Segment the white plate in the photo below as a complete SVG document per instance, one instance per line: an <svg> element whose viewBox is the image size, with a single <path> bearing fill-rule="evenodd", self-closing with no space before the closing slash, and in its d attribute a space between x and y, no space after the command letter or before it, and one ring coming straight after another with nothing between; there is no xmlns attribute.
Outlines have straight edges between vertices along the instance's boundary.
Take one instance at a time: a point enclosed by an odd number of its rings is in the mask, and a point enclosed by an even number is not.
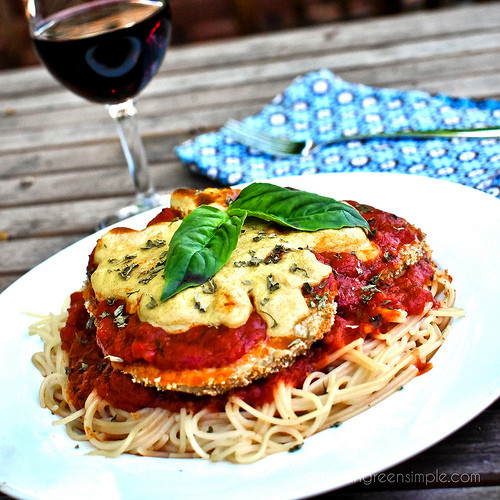
<svg viewBox="0 0 500 500"><path fill-rule="evenodd" d="M73 499L198 498L202 492L203 499L297 498L316 494L352 483L396 464L422 451L461 427L500 396L500 350L492 348L497 332L496 317L500 272L496 262L500 253L500 200L463 186L421 177L390 174L348 173L278 179L276 183L317 192L339 199L353 199L403 216L426 231L437 262L451 271L457 291L457 305L466 309L466 317L455 322L452 333L433 359L433 369L409 383L406 387L377 406L335 428L309 438L299 452L274 455L254 464L242 466L198 460L161 459L127 456L111 459L86 455L87 445L78 447L66 435L64 428L52 426L53 416L38 404L38 388L42 378L30 361L31 355L41 347L40 339L28 337L27 328L32 321L23 311L58 312L65 297L82 285L87 259L99 234L90 236L60 252L25 275L0 295L0 315L2 319L0 361L2 380L0 387L0 489L8 494L25 499ZM133 217L127 225L140 228L151 218L150 214Z"/></svg>

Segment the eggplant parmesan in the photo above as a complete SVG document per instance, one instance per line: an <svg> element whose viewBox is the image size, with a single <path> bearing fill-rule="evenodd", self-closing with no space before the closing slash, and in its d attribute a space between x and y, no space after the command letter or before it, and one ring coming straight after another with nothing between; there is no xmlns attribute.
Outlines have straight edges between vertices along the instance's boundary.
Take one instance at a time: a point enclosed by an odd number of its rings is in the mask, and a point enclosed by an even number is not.
<svg viewBox="0 0 500 500"><path fill-rule="evenodd" d="M100 452L112 456L125 452L147 455L199 457L245 462L300 445L306 436L349 418L430 368L429 359L443 341L450 317L462 314L453 307L454 295L449 275L435 266L423 232L402 218L354 201L341 202L364 223L341 227L303 230L281 224L277 217L245 216L230 255L213 276L206 277L164 299L163 295L170 245L187 216L205 205L229 213L240 192L233 189L209 189L204 191L180 190L173 193L170 204L141 231L122 227L110 230L99 239L89 259L85 287L71 296L71 304L62 314L63 326L50 334L56 338L55 351L34 355L34 361L47 376L41 402L63 416L74 434L84 434ZM152 416L158 415L156 423L140 426L151 442L141 446L122 429ZM62 396L48 381L50 373L59 373L62 359L64 368ZM181 446L171 433L183 435Z"/></svg>

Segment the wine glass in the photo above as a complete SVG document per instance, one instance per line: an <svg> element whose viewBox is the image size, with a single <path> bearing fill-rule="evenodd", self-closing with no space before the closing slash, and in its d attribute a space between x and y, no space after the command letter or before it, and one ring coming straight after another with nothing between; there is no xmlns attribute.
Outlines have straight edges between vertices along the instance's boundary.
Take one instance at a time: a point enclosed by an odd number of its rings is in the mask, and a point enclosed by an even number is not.
<svg viewBox="0 0 500 500"><path fill-rule="evenodd" d="M169 0L24 0L32 40L38 56L53 76L74 93L90 101L105 104L116 124L130 174L133 180L136 195L135 204L123 208L101 221L100 228L162 204L164 198L156 192L150 174L145 151L137 126L135 99L156 73L164 57L171 36L171 17Z"/></svg>

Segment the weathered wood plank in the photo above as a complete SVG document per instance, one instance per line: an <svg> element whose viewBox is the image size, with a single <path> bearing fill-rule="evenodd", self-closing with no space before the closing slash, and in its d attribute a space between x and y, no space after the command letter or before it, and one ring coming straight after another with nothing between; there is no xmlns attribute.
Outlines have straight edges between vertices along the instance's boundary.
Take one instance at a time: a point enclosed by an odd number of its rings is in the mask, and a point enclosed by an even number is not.
<svg viewBox="0 0 500 500"><path fill-rule="evenodd" d="M59 235L89 234L93 232L104 214L110 214L130 202L130 197L121 197L93 200L88 200L56 203L54 202L42 205L29 205L0 209L1 230L11 241L19 238L52 237Z"/></svg>
<svg viewBox="0 0 500 500"><path fill-rule="evenodd" d="M37 204L50 204L54 203L98 200L109 197L133 196L133 185L127 169L123 167L111 167L84 171L84 170L42 175L19 179L11 178L3 180L0 184L0 207L9 208ZM151 165L151 175L156 186L161 190L171 190L178 187L188 187L197 188L207 184L209 180L192 175L179 161ZM9 211L6 211L5 219L9 219Z"/></svg>
<svg viewBox="0 0 500 500"><path fill-rule="evenodd" d="M0 293L4 291L9 286L22 276L22 273L9 273L5 275L0 275ZM1 496L0 494L0 498L4 498Z"/></svg>
<svg viewBox="0 0 500 500"><path fill-rule="evenodd" d="M338 74L351 81L356 81L379 86L396 86L400 88L422 88L418 83L428 78L426 86L432 91L439 91L452 86L458 87L458 94L466 80L460 73L460 66L464 65L477 75L482 68L495 71L499 69L494 64L500 65L500 58L495 52L469 56L464 60L459 57L447 61L435 60L417 63L413 62L388 68L383 72L361 69ZM2 177L31 175L35 172L39 173L103 165L114 166L123 164L123 157L112 124L107 123L111 135L108 143L102 144L69 145L64 148L27 150L24 149L18 153L9 153L2 156ZM210 90L197 96L190 95L183 98L165 98L165 102L192 98L193 108L223 103L232 100L236 101L248 99L264 105L277 93L288 84L288 79L239 87L230 92L221 92L217 90ZM178 137L164 136L151 136L145 138L149 157L153 161L157 161L174 158L173 147L193 134L185 134ZM497 95L500 88L496 73L486 78L482 75L470 77L467 86L470 96L480 91L484 95L491 93L490 97ZM97 106L90 106L87 112L98 113L104 120L103 125L109 120L105 112ZM141 102L139 119L142 126L142 115L152 112L146 104ZM442 79L438 83L430 78L438 73ZM196 116L193 109L190 115L193 119L193 127ZM213 123L204 128L210 128L221 125ZM32 122L32 118L23 118ZM200 126L199 131L204 131Z"/></svg>
<svg viewBox="0 0 500 500"><path fill-rule="evenodd" d="M90 120L83 123L58 123L52 124L46 128L42 117L38 126L29 130L17 131L19 130L7 131L0 135L0 150L12 152L17 151L36 150L41 148L75 144L83 144L89 142L117 141L117 132L111 119L104 114L97 120ZM182 132L198 127L206 128L222 124L231 116L244 116L257 112L261 107L254 104L250 105L245 103L234 103L222 108L208 109L201 109L192 114L185 111L174 113L166 113L167 117L162 121L156 116L140 115L139 127L143 136L154 134L164 134Z"/></svg>
<svg viewBox="0 0 500 500"><path fill-rule="evenodd" d="M497 30L500 23L500 12L490 6L477 5L471 6L464 6L443 11L406 13L404 15L360 20L330 24L299 30L283 31L277 34L242 37L224 44L223 54L226 64L231 65L239 61L250 61L264 59L273 55L278 59L291 54L298 56L311 52L318 53L324 50L337 50L341 51L358 47L370 47L397 44L403 41L452 36L458 33L462 34ZM162 71L169 71L169 66L173 69L186 67L215 66L221 64L221 52L212 48L217 44L212 43L198 44L194 52L191 47L174 48L167 57L167 64L163 66Z"/></svg>
<svg viewBox="0 0 500 500"><path fill-rule="evenodd" d="M151 92L146 93L138 102L141 115L169 116L180 110L186 111L208 106L223 106L250 98L263 101L268 99L286 86L293 77L302 72L296 67L298 73L283 73L281 77L263 78L247 67L243 73L247 77L236 86L233 78L227 74L225 83L219 79L218 85L213 72L201 76L211 83L209 88L190 90L194 82L178 83L185 91L174 90L171 77L159 85L158 94ZM497 73L500 69L500 36L498 36L497 49L477 52L457 53L444 57L420 58L415 57L394 63L387 63L383 71L375 72L374 67L379 61L373 61L373 65L360 65L353 69L330 66L334 71L348 79L374 85L395 85L405 87L431 88L436 75L441 79L450 79ZM10 114L0 121L0 131L10 132L35 128L41 119L49 128L52 123L90 123L109 118L103 108L87 103L81 99L72 100L71 113L60 102L52 103L39 97L29 99L28 103L18 99L12 104ZM48 106L43 111L43 116L33 117L29 105ZM482 89L483 94L487 94L495 90L494 86ZM321 60L314 60L317 69ZM220 92L225 85L227 92ZM70 93L63 90L62 95ZM331 62L336 63L332 56ZM240 73L233 68L234 73Z"/></svg>
<svg viewBox="0 0 500 500"><path fill-rule="evenodd" d="M429 92L434 93L443 92L443 89L446 89L446 93L458 97L489 98L496 99L500 97L500 73L493 73L491 74L484 74L460 77L459 79L442 79L424 80L420 81L419 85Z"/></svg>
<svg viewBox="0 0 500 500"><path fill-rule="evenodd" d="M169 133L176 129L186 130L198 126L206 128L218 126L231 116L244 116L259 110L279 88L284 88L296 73L287 76L279 75L279 81L272 79L272 86L265 81L256 86L255 104L249 106L245 100L250 98L249 74L245 85L241 89L229 75L227 85L232 86L234 92L223 92L213 89L210 97L223 96L219 103L215 100L203 102L200 91L189 102L190 94L181 97L168 95L156 100L146 99L140 103L140 125L144 135ZM66 110L56 110L37 117L14 114L3 120L0 129L4 129L0 139L0 150L6 152L39 149L44 146L79 143L90 141L107 141L116 139L116 131L110 119L102 108L90 105L81 109L79 113L70 113ZM440 74L443 79L438 81L431 78L430 71L425 72L423 77L410 77L419 73L411 71L411 63L405 62L411 81L398 81L397 86L401 88L418 88L432 92L445 91L453 95L466 95L474 97L497 97L499 88L497 73L483 74L458 75L455 64L448 66L452 69L450 77L446 75L445 66ZM208 103L212 105L219 104L215 113L204 108ZM373 68L364 72L365 79L371 72ZM438 63L434 60L432 65L435 69ZM390 75L392 68L388 67L386 72ZM460 84L454 81L460 75ZM360 69L356 69L356 74L360 77ZM379 80L377 84L390 84ZM368 78L363 83L371 84ZM44 124L46 128L41 129L40 123ZM71 116L78 116L76 122ZM65 121L61 116L69 116ZM235 93L233 101L229 98ZM485 53L492 57L496 54ZM349 70L344 70L348 77ZM189 110L189 103L194 107ZM342 76L343 70L337 73ZM175 109L174 101L179 108ZM309 68L301 67L301 71Z"/></svg>
<svg viewBox="0 0 500 500"><path fill-rule="evenodd" d="M63 122L59 120L43 129L39 126L28 130L9 129L0 136L0 149L6 152L31 150L49 146L57 146L94 141L108 141L116 139L116 131L109 117L103 112L95 115L102 110L90 110L85 122ZM141 112L139 124L143 135L160 134L189 130L196 127L214 128L219 126L230 117L242 117L259 111L268 101L278 88L284 88L287 82L280 81L269 90L254 103L231 101L215 109L195 108L189 112L185 109L173 111L167 107L163 113L158 106L155 111L164 117ZM493 98L499 96L498 73L460 77L460 83L455 80L457 75L441 80L425 80L425 78L414 78L408 83L398 82L398 88L416 88L433 92L446 92L452 95L482 98L486 97ZM164 98L167 102L171 98Z"/></svg>
<svg viewBox="0 0 500 500"><path fill-rule="evenodd" d="M125 159L117 135L108 142L77 144L70 144L63 147L43 148L36 150L23 151L6 154L0 157L1 169L0 178L18 178L19 182L28 183L33 175L62 172L85 169L92 169L104 167L114 167L125 168ZM204 129L200 128L189 133L170 135L157 135L144 137L144 140L148 158L152 163L171 161L176 158L173 147L199 133Z"/></svg>
<svg viewBox="0 0 500 500"><path fill-rule="evenodd" d="M403 500L475 500L494 499L500 497L500 486L486 486L474 488L449 488L445 487L436 489L431 489L427 488L418 490L414 489L406 490L398 489L386 491L369 491L351 492L347 493L342 490L322 496L314 497L315 500L325 500L333 497L337 500Z"/></svg>
<svg viewBox="0 0 500 500"><path fill-rule="evenodd" d="M13 203L7 208L0 208L0 231L11 239L31 237L45 237L58 235L89 234L94 231L98 222L106 215L114 212L133 201L131 185L125 197L118 194L107 197L103 195L93 199L84 196L84 199L58 202L55 196L48 195L48 200L38 199L39 204L34 204L33 199L37 195L26 193L17 199L17 206ZM205 178L187 174L185 167L175 164L172 168L168 168L168 175L165 175L165 167L153 169L159 189L163 192L171 192L174 188L183 187L194 189L200 189L213 185L211 181ZM101 177L92 178L84 174L78 179L61 176L57 182L76 182L78 186L82 186L84 176L89 180L85 183L88 189L82 188L83 194L92 189L92 183L101 182ZM126 173L121 172L111 177L123 179L124 184L128 179ZM34 188L35 192L43 186L41 182ZM9 257L4 255L3 258L8 260ZM118 192L122 189L118 185ZM117 185L122 181L118 180Z"/></svg>
<svg viewBox="0 0 500 500"><path fill-rule="evenodd" d="M95 168L101 165L115 166L124 165L124 156L118 141L99 144L69 145L63 148L42 148L38 150L33 150L10 153L1 156L1 171L0 178L16 177L22 182L29 183L32 175L86 168ZM151 147L148 147L148 157L151 157L150 151Z"/></svg>
<svg viewBox="0 0 500 500"><path fill-rule="evenodd" d="M171 75L176 72L224 65L229 66L235 63L258 61L271 56L279 59L290 54L297 55L324 50L344 50L348 48L381 46L385 44L398 43L404 40L415 40L439 36L452 36L457 33L464 34L474 32L495 31L500 25L500 11L490 6L476 4L472 6L464 6L439 12L417 12L400 16L346 22L333 24L322 27L307 28L265 35L243 37L233 40L225 40L223 46L213 42L184 47L172 47L167 55L165 63L160 70ZM57 85L43 67L34 69L33 78L29 77L30 71L25 72L20 70L3 72L0 96L29 93L33 94L57 88Z"/></svg>
<svg viewBox="0 0 500 500"><path fill-rule="evenodd" d="M200 69L194 69L183 74L167 73L158 75L144 91L143 99L151 98L178 93L184 94L200 88L214 87L245 84L249 81L272 79L279 77L292 76L323 67L331 67L337 70L360 67L367 67L390 63L394 64L433 57L449 57L457 53L463 53L464 45L468 47L467 51L480 53L491 50L498 50L500 35L498 31L482 33L462 34L447 39L445 44L442 39L426 39L415 41L409 40L392 45L379 45L372 47L359 49L352 47L339 51L335 46L335 40L331 40L332 47L327 51L319 49L311 54L300 55L291 53L287 56L277 59L272 55L274 51L272 46L268 47L269 55L255 63L236 63L228 67L222 64ZM45 109L67 109L80 104L82 100L60 87L53 92L47 93L48 99L41 98L42 94L22 96L14 95L7 95L0 100L0 109L9 110L41 112ZM220 56L224 61L224 52Z"/></svg>
<svg viewBox="0 0 500 500"><path fill-rule="evenodd" d="M288 82L289 78L277 81L257 81L236 86L228 85L222 93L221 88L208 88L201 90L189 91L180 94L166 93L153 99L149 97L140 98L137 105L140 117L150 115L167 121L177 114L182 113L189 113L196 109L205 109L209 107L225 107L232 106L237 102L244 102L250 99L255 100L266 99L282 90L284 82ZM94 105L79 99L78 106L73 107L70 112L62 107L44 110L41 116L23 111L19 108L12 108L9 115L0 121L0 131L11 134L15 131L28 131L39 128L42 121L49 127L55 124L87 124L112 123L110 118L104 106Z"/></svg>
<svg viewBox="0 0 500 500"><path fill-rule="evenodd" d="M24 273L71 244L79 240L85 235L56 236L45 238L35 238L11 240L4 240L0 241L0 252L2 256L0 260L0 275L17 273Z"/></svg>
<svg viewBox="0 0 500 500"><path fill-rule="evenodd" d="M469 76L487 74L494 74L500 72L500 50L491 50L485 52L475 53L459 53L445 57L429 58L422 60L412 60L395 65L387 64L385 72L381 66L375 72L370 68L357 68L352 70L340 71L338 75L350 81L365 83L376 86L389 86L399 88L408 87L419 89L427 86L427 82L434 82L438 76L441 81L458 79ZM489 95L495 92L495 88L490 88L484 95ZM443 84L442 91L448 92L447 85Z"/></svg>
<svg viewBox="0 0 500 500"><path fill-rule="evenodd" d="M420 13L404 16L399 20L393 17L385 19L368 20L328 25L322 28L309 28L265 36L249 37L226 41L223 46L215 44L200 44L188 47L176 47L171 49L161 71L173 77L182 72L189 74L194 70L218 67L239 66L253 61L272 60L280 60L284 58L296 58L303 55L350 51L361 48L367 49L382 48L393 44L402 45L415 41L433 43L432 37L442 41L444 37L459 39L489 32L494 35L500 25L498 11L478 6L452 10L443 13ZM33 95L40 94L39 90L47 91L51 81L54 92L60 88L42 67L38 67L33 70L33 78L29 78L30 70L3 73L3 84L0 90L0 97L22 93L19 84L23 82L22 95L30 94L27 85L42 81L42 86ZM473 49L473 41L466 41L469 48Z"/></svg>

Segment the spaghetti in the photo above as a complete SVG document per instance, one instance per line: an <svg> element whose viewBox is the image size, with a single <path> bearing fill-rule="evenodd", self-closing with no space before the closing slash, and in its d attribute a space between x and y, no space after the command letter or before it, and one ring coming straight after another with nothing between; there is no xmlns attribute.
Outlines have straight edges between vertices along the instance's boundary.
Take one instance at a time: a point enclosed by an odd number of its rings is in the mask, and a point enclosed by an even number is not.
<svg viewBox="0 0 500 500"><path fill-rule="evenodd" d="M322 257L333 266L340 291L358 282L358 300L355 308L350 306L347 293L336 298L339 303L334 328L289 367L242 388L235 388L224 394L211 397L161 391L132 382L129 376L112 369L112 361L100 352L81 291L75 293L60 313L41 317L30 329L31 335L40 335L45 349L33 356L33 362L44 377L39 393L40 403L62 418L55 424L65 425L69 436L76 441L89 441L95 448L89 453L115 457L123 453L159 457L209 459L215 461L226 460L238 463L251 463L271 454L299 448L308 436L337 425L378 403L430 368L429 361L448 334L450 318L464 314L454 307L455 293L448 274L438 269L425 257L411 264L402 276L375 281L372 276L361 281L344 271L353 257L348 254ZM86 356L72 362L68 337ZM424 298L416 306L413 299L420 294ZM390 303L398 307L385 307Z"/></svg>

